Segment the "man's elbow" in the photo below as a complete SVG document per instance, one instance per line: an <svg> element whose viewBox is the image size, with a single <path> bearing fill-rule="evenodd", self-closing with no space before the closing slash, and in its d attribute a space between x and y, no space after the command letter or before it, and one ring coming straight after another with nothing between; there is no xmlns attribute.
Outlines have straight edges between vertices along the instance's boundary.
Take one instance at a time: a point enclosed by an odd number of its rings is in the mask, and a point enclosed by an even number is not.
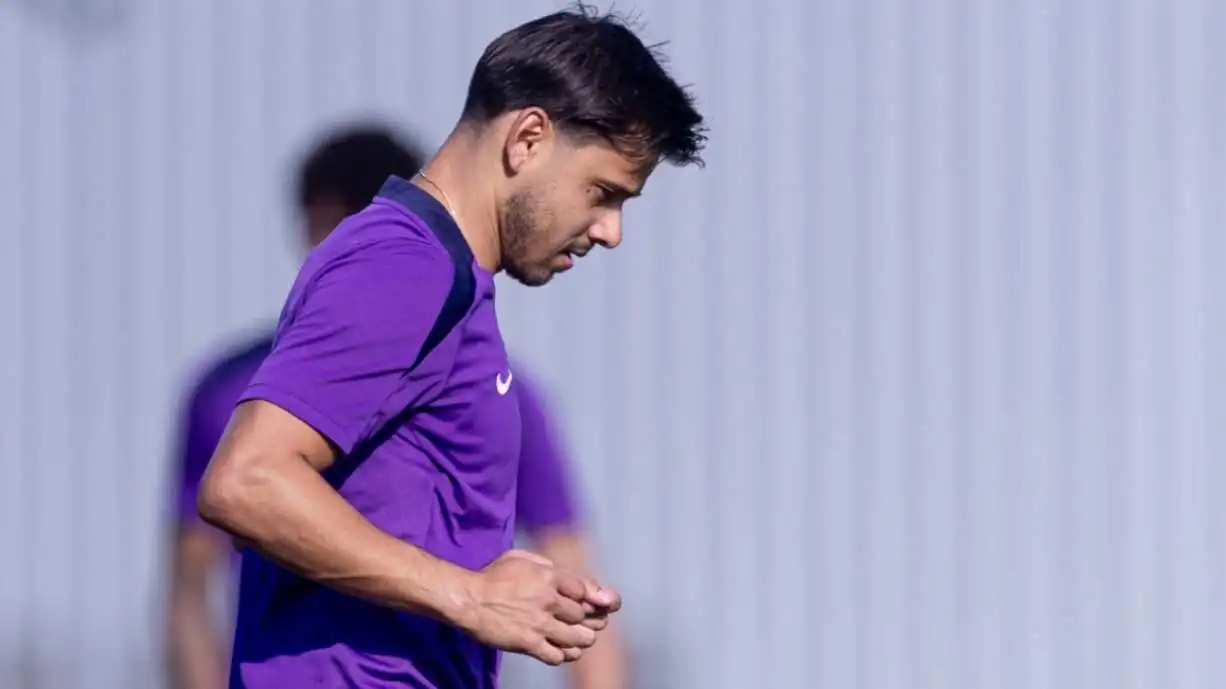
<svg viewBox="0 0 1226 689"><path fill-rule="evenodd" d="M203 478L197 498L197 512L206 523L234 535L243 535L272 484L273 476L268 462L253 454L234 451L215 456Z"/></svg>

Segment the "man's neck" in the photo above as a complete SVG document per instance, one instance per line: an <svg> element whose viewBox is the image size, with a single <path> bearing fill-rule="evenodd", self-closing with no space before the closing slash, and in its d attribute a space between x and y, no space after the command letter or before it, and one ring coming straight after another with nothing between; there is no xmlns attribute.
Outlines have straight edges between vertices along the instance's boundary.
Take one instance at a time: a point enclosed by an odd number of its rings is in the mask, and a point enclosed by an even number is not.
<svg viewBox="0 0 1226 689"><path fill-rule="evenodd" d="M413 182L448 208L479 265L493 273L499 271L501 260L497 208L492 183L481 178L480 144L470 132L458 131L452 134L424 169L425 178L419 175Z"/></svg>

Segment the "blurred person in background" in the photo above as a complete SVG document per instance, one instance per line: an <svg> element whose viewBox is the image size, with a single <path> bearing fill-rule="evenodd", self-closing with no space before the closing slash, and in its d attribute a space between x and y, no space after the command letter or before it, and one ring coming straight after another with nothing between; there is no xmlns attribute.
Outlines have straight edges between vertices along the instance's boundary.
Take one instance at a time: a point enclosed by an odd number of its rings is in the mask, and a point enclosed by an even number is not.
<svg viewBox="0 0 1226 689"><path fill-rule="evenodd" d="M168 614L168 649L173 677L179 689L221 689L228 685L228 657L233 617L219 615L215 606L218 575L236 585L238 557L227 536L200 520L195 503L201 478L241 393L272 348L271 330L228 351L205 367L187 396L176 445L177 489L174 499L177 519L171 558ZM563 569L578 573L590 573L589 547L583 531L567 457L544 401L518 366L513 368L523 427L516 507L516 526L528 535L533 549ZM379 125L349 127L325 139L306 158L297 179L296 199L302 218L303 240L313 248L344 218L365 208L391 174L410 179L423 167L424 156L397 141L395 134ZM627 686L627 671L621 646L610 626L599 643L567 668L573 689L622 689Z"/></svg>

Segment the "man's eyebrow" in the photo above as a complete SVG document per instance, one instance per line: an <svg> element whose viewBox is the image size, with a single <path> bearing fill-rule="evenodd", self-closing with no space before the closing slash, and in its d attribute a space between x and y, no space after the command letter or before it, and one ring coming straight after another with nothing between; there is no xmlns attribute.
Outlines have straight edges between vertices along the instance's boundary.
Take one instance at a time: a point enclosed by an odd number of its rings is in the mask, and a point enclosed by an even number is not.
<svg viewBox="0 0 1226 689"><path fill-rule="evenodd" d="M605 187L609 191L624 198L630 199L639 197L642 193L641 190L632 190L618 183L605 180L601 180L598 184Z"/></svg>

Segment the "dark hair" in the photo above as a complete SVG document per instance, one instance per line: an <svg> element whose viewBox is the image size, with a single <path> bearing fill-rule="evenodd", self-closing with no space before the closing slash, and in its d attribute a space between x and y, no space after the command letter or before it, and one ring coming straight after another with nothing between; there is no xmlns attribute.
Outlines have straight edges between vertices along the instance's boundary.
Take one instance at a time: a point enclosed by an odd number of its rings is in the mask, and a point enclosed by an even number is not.
<svg viewBox="0 0 1226 689"><path fill-rule="evenodd" d="M580 136L599 136L624 153L658 156L678 165L702 164L701 152L706 139L702 116L696 110L692 96L666 73L657 47L646 47L623 20L580 4L575 9L551 14L513 28L491 42L478 60L470 82L463 112L464 121L484 123L506 112L534 106L546 111L559 128Z"/></svg>
<svg viewBox="0 0 1226 689"><path fill-rule="evenodd" d="M338 198L351 213L356 213L371 202L389 176L395 175L408 179L417 173L424 164L424 154L414 146L401 143L389 129L378 125L355 125L332 133L326 137L309 152L302 164L297 182L296 199L301 208L328 197Z"/></svg>

